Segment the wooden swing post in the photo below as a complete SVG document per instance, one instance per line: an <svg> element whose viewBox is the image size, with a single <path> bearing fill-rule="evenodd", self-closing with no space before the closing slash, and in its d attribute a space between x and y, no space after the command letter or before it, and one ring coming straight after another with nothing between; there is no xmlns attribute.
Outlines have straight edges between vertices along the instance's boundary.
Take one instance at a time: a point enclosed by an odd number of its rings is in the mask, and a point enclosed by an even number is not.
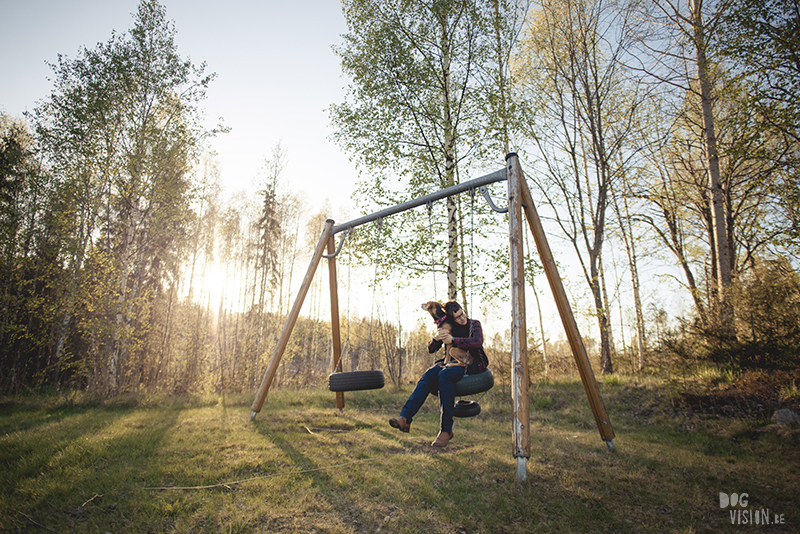
<svg viewBox="0 0 800 534"><path fill-rule="evenodd" d="M336 264L335 258L336 254L333 234L331 234L328 239L326 259L328 259L329 271L329 279L331 306L332 351L334 372L342 372L341 357L341 341L339 311L338 286ZM345 405L344 396L344 392L337 391L335 395L337 408L342 411Z"/></svg>
<svg viewBox="0 0 800 534"><path fill-rule="evenodd" d="M560 276L529 189L515 154L509 161L511 166L517 168L522 196L522 205L553 295L582 381L601 437L612 451L615 450L613 442L615 435L607 412L583 342Z"/></svg>
<svg viewBox="0 0 800 534"><path fill-rule="evenodd" d="M257 413L261 410L281 359L285 351L293 329L299 316L305 298L313 280L316 269L322 257L326 245L332 237L332 230L335 222L331 219L327 219L322 234L318 243L297 297L290 312L263 378L251 408L250 421L253 421Z"/></svg>
<svg viewBox="0 0 800 534"><path fill-rule="evenodd" d="M524 254L521 210L522 198L520 182L524 180L521 173L517 155L512 153L507 156L509 233L510 269L512 316L511 332L512 386L514 456L517 460L517 482L524 482L527 477L527 460L530 456L529 402L528 387L529 382L525 304Z"/></svg>

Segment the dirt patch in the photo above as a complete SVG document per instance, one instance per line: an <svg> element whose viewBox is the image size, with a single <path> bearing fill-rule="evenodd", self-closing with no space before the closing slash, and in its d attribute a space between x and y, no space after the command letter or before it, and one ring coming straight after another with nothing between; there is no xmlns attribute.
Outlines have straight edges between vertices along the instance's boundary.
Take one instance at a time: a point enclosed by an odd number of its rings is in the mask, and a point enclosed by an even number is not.
<svg viewBox="0 0 800 534"><path fill-rule="evenodd" d="M792 371L747 371L731 383L713 385L703 384L682 393L680 397L680 408L689 412L722 417L769 419L776 410L783 408L789 408L796 411L800 410L800 397L796 394L800 376L800 369Z"/></svg>

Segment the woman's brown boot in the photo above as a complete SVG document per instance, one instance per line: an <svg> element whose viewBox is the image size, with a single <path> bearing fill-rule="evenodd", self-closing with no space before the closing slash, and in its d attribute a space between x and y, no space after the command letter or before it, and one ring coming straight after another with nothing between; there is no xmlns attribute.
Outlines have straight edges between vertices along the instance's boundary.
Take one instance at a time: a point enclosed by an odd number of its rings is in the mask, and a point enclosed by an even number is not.
<svg viewBox="0 0 800 534"><path fill-rule="evenodd" d="M433 447L445 447L453 437L455 433L451 432L446 432L440 431L440 432L436 439L432 444Z"/></svg>
<svg viewBox="0 0 800 534"><path fill-rule="evenodd" d="M389 421L390 426L394 428L398 429L402 432L407 433L410 431L410 423L408 423L406 418L402 416L398 418L391 418Z"/></svg>

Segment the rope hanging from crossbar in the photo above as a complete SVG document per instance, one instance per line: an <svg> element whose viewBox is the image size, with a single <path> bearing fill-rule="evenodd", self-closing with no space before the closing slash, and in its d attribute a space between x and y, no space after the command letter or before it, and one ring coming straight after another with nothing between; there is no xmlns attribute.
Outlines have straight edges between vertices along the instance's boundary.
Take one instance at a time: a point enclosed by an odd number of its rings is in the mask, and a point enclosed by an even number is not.
<svg viewBox="0 0 800 534"><path fill-rule="evenodd" d="M470 188L469 193L471 198L470 209L471 217L470 240L470 285L469 308L469 314L474 316L475 312L473 308L474 282L474 235L475 229L474 222L475 200L475 188Z"/></svg>
<svg viewBox="0 0 800 534"><path fill-rule="evenodd" d="M432 217L433 205L432 201L428 201L426 206L427 206L428 219L429 225L430 242L431 252L431 270L433 281L433 292L434 300L436 300L437 295L436 284L435 261L435 247L433 227Z"/></svg>
<svg viewBox="0 0 800 534"><path fill-rule="evenodd" d="M347 354L350 348L350 333L351 311L350 301L352 292L351 280L352 260L352 252L353 246L352 237L354 232L354 228L351 228L345 232L349 234L348 253L347 282L347 294L346 317L347 322L346 331L346 338L339 360L338 365L334 372L342 372L343 366L344 355Z"/></svg>
<svg viewBox="0 0 800 534"><path fill-rule="evenodd" d="M368 334L368 338L365 347L371 346L372 333L374 318L374 314L378 276L379 266L379 257L382 241L382 232L383 218L381 217L377 219L377 235L375 247L374 263L375 267L373 279L373 285L372 300L370 312L370 318ZM356 370L359 370L361 361L361 357L359 357L358 365Z"/></svg>

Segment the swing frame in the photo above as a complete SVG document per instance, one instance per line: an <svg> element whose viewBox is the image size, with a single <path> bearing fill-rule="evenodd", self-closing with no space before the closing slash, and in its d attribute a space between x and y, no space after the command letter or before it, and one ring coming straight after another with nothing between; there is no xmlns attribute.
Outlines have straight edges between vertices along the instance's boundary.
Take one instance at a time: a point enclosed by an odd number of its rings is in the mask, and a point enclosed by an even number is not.
<svg viewBox="0 0 800 534"><path fill-rule="evenodd" d="M314 276L317 267L323 256L328 259L331 303L331 319L334 372L341 372L341 342L336 264L335 259L347 236L355 227L463 192L482 188L493 183L507 180L512 318L511 327L512 348L511 352L514 456L517 460L517 480L522 483L527 477L527 460L530 456L530 419L528 385L527 336L525 303L524 254L522 215L523 211L536 246L601 437L611 451L616 450L613 441L615 435L574 316L516 153L506 155L506 167L493 173L443 189L338 225L331 219L327 220L296 298L264 375L251 409L250 422L260 412ZM341 410L344 406L344 393L339 390L336 394L336 406ZM333 236L345 231L337 248Z"/></svg>

